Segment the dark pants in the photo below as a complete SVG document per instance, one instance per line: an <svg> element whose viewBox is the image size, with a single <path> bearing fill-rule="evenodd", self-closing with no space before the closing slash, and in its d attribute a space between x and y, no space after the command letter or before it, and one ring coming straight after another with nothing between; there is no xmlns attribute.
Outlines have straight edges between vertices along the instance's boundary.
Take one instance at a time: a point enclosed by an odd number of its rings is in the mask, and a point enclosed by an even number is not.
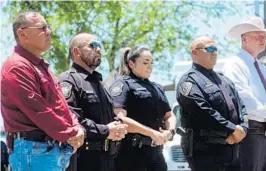
<svg viewBox="0 0 266 171"><path fill-rule="evenodd" d="M227 165L219 163L218 164L215 160L215 157L211 156L195 156L186 160L188 161L188 162L192 171L240 171L240 167L238 166Z"/></svg>
<svg viewBox="0 0 266 171"><path fill-rule="evenodd" d="M123 142L121 146L120 150L116 159L116 171L167 171L167 166L162 153L162 147L160 147L142 146L141 148L137 147L133 147L128 143Z"/></svg>
<svg viewBox="0 0 266 171"><path fill-rule="evenodd" d="M115 167L114 158L113 156L110 156L110 154L106 152L94 151L90 151L80 150L78 157L77 165L78 171L115 171Z"/></svg>
<svg viewBox="0 0 266 171"><path fill-rule="evenodd" d="M195 144L195 145L192 157L187 158L187 160L189 164L192 171L240 171L239 160L238 156L239 152L239 145L232 145L214 144L210 144L202 142L199 142Z"/></svg>
<svg viewBox="0 0 266 171"><path fill-rule="evenodd" d="M247 135L243 141L242 142L240 148L240 156L241 170L244 171L266 171L266 136L264 135L257 135L247 134Z"/></svg>

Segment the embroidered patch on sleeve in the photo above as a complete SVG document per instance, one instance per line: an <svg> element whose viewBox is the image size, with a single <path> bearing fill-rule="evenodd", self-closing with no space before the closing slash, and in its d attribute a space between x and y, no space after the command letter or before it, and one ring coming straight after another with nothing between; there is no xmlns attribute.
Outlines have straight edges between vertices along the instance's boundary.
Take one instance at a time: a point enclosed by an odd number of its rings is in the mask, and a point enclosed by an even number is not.
<svg viewBox="0 0 266 171"><path fill-rule="evenodd" d="M72 92L71 90L72 88L72 84L71 84L67 82L64 82L60 83L62 90L63 94L66 99L70 97Z"/></svg>
<svg viewBox="0 0 266 171"><path fill-rule="evenodd" d="M192 87L192 83L190 82L186 82L182 83L179 89L180 93L185 96L187 96L190 92Z"/></svg>
<svg viewBox="0 0 266 171"><path fill-rule="evenodd" d="M121 95L123 90L123 83L119 82L116 83L110 87L110 93L112 97L113 95L113 97Z"/></svg>

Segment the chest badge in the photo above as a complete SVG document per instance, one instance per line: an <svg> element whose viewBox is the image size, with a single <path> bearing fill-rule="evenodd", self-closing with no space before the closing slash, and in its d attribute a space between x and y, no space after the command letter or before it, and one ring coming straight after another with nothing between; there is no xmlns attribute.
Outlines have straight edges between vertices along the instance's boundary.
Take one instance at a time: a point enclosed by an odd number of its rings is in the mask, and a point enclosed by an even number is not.
<svg viewBox="0 0 266 171"><path fill-rule="evenodd" d="M190 82L185 82L183 83L182 83L179 89L180 93L185 96L187 96L190 92L193 84Z"/></svg>
<svg viewBox="0 0 266 171"><path fill-rule="evenodd" d="M121 95L123 90L123 83L119 82L118 82L114 84L110 87L110 93L112 97L113 95L113 97Z"/></svg>

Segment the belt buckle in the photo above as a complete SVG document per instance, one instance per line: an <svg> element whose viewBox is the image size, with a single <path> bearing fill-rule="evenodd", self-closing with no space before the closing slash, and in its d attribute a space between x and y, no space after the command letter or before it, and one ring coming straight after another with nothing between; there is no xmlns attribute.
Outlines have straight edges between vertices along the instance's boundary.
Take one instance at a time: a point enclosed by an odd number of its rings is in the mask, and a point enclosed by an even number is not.
<svg viewBox="0 0 266 171"><path fill-rule="evenodd" d="M156 145L154 140L152 140L151 143L151 147L155 147Z"/></svg>

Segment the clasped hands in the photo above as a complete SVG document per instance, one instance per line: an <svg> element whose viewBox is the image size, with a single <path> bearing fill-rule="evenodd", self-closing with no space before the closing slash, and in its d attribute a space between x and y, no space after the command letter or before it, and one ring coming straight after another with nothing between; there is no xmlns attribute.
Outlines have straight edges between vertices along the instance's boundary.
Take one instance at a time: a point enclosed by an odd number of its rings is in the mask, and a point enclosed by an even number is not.
<svg viewBox="0 0 266 171"><path fill-rule="evenodd" d="M233 133L227 137L226 142L226 143L231 144L239 143L239 142L243 140L243 139L246 135L245 131L244 131L243 127L242 127L239 125L237 125Z"/></svg>
<svg viewBox="0 0 266 171"><path fill-rule="evenodd" d="M161 128L159 128L159 131L154 130L150 131L152 132L150 136L151 140L152 138L153 144L154 145L159 146L165 144L172 136L172 134L170 130L164 130Z"/></svg>
<svg viewBox="0 0 266 171"><path fill-rule="evenodd" d="M113 141L119 141L124 138L127 133L127 129L128 125L126 124L124 124L119 121L114 121L112 122L107 125L109 129L109 136L106 138Z"/></svg>

